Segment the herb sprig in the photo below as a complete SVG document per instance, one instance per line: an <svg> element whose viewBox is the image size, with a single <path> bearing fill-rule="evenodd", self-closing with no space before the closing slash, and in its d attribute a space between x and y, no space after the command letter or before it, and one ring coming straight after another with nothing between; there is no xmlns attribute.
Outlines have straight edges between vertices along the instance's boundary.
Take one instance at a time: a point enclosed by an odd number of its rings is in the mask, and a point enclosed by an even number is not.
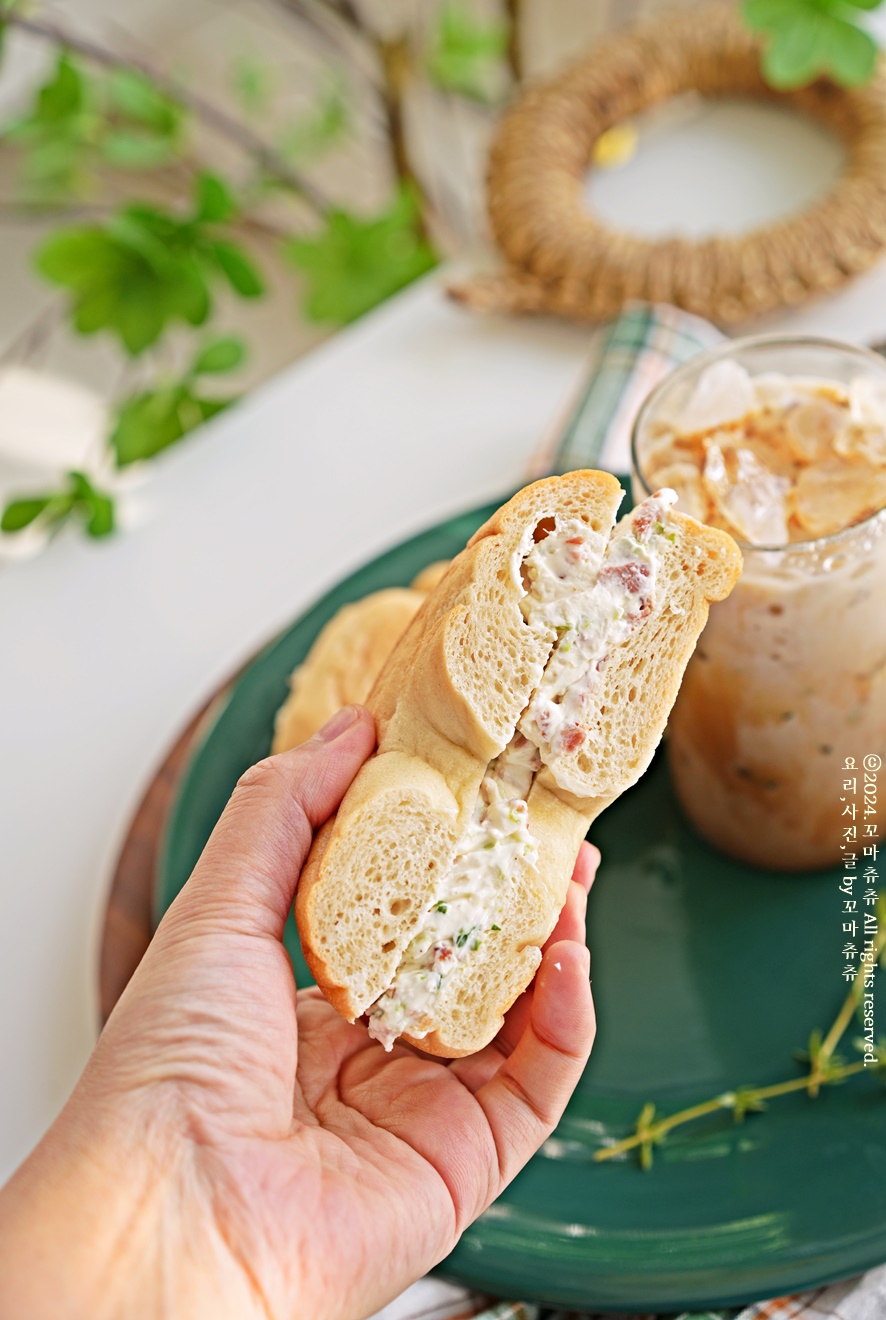
<svg viewBox="0 0 886 1320"><path fill-rule="evenodd" d="M235 369L246 355L230 338L215 341L214 356L191 352L192 367L173 375L185 340L210 324L220 306L264 296L274 275L295 275L303 313L311 321L339 326L353 320L437 264L429 223L433 209L407 151L405 84L420 76L463 96L471 96L500 51L491 29L472 25L451 5L435 22L436 35L418 42L384 37L355 11L324 0L335 59L317 75L317 98L294 118L278 102L269 67L242 57L232 70L238 113L210 101L194 87L141 58L119 54L67 24L9 0L0 0L0 55L7 31L15 29L53 49L53 63L19 114L0 123L0 135L19 155L17 195L0 210L53 224L33 253L34 268L58 291L58 305L49 329L60 323L77 336L102 336L139 368L120 373L130 393L113 399L99 472L155 456L233 401L207 396L195 377ZM302 170L318 156L345 144L354 134L348 67L356 64L383 112L395 182L390 197L368 215L330 200ZM89 474L58 474L55 491L17 491L0 510L0 532L75 521L94 537L114 531L113 496L86 486ZM206 131L237 149L242 163L226 178L203 155ZM394 44L409 55L408 67L385 57ZM431 48L443 61L432 76L424 60ZM377 62L379 79L363 68Z"/></svg>
<svg viewBox="0 0 886 1320"><path fill-rule="evenodd" d="M12 500L5 507L0 518L0 529L4 532L20 532L38 521L50 531L54 531L70 520L80 521L90 537L98 539L112 534L115 524L114 502L110 495L96 487L84 473L72 470L68 472L63 485L58 489Z"/></svg>
<svg viewBox="0 0 886 1320"><path fill-rule="evenodd" d="M865 978L878 962L883 963L886 946L886 891L881 891L876 901L878 932L871 951L860 965L840 1010L825 1036L818 1028L811 1032L805 1049L797 1052L796 1057L807 1065L803 1075L765 1086L743 1086L671 1114L656 1118L656 1105L650 1101L643 1105L630 1136L607 1143L594 1152L593 1159L598 1162L614 1159L636 1149L641 1169L648 1170L652 1167L654 1147L662 1143L671 1131L699 1119L725 1110L731 1112L734 1122L742 1122L748 1113L761 1112L768 1108L769 1101L787 1094L804 1091L814 1100L823 1086L836 1085L863 1071L871 1071L886 1081L886 1037L879 1039L874 1048L877 1063L871 1068L862 1061L847 1062L836 1052L836 1048L852 1021L861 1003ZM863 1041L857 1040L852 1043L857 1050L865 1051L868 1047Z"/></svg>

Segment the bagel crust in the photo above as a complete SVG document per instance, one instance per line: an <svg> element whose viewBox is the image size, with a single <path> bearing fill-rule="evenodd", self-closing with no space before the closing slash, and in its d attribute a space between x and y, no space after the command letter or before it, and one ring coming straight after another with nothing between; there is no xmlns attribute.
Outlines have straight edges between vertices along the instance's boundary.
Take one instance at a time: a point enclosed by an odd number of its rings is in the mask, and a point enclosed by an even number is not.
<svg viewBox="0 0 886 1320"><path fill-rule="evenodd" d="M610 473L579 471L533 483L508 502L469 540L412 618L383 668L366 703L378 723L378 750L357 775L335 816L317 835L299 885L295 913L306 961L325 995L349 1021L367 1013L370 1029L389 1049L397 1036L434 1054L455 1057L479 1051L499 1030L505 1012L529 983L562 907L580 843L597 814L640 777L652 758L711 602L727 596L741 572L740 552L731 538L672 509L673 492L659 492L614 525L622 488Z"/></svg>
<svg viewBox="0 0 886 1320"><path fill-rule="evenodd" d="M319 633L306 658L290 677L290 694L276 716L272 748L275 755L309 739L326 721L345 705L365 702L384 663L427 595L438 583L448 567L448 561L437 561L423 568L409 588L391 588L380 590L341 608Z"/></svg>

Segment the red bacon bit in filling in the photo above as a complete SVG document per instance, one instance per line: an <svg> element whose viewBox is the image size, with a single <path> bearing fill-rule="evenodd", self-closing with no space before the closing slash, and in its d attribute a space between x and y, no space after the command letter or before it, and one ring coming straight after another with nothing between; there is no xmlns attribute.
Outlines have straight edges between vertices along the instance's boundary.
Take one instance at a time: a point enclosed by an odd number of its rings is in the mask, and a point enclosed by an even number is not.
<svg viewBox="0 0 886 1320"><path fill-rule="evenodd" d="M656 519L656 515L655 510L647 505L641 505L633 519L633 527L637 540L642 542L648 538L651 529Z"/></svg>
<svg viewBox="0 0 886 1320"><path fill-rule="evenodd" d="M603 568L599 575L600 580L615 579L620 581L627 592L638 596L645 585L644 580L650 576L649 565L633 561L620 565L611 565Z"/></svg>
<svg viewBox="0 0 886 1320"><path fill-rule="evenodd" d="M585 734L577 725L568 725L563 728L560 735L560 746L561 750L567 753L574 751L585 741Z"/></svg>
<svg viewBox="0 0 886 1320"><path fill-rule="evenodd" d="M546 706L541 706L536 712L536 720L541 737L546 740L549 736L550 730L551 714L549 710Z"/></svg>

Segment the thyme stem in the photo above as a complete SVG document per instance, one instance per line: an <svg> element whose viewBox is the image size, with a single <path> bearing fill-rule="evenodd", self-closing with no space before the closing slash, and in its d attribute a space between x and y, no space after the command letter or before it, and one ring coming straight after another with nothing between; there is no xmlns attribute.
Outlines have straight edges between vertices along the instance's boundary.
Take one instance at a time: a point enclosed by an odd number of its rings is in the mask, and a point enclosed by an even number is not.
<svg viewBox="0 0 886 1320"><path fill-rule="evenodd" d="M804 1090L812 1097L816 1097L821 1086L836 1084L864 1070L866 1065L861 1061L834 1067L829 1066L837 1045L849 1026L861 999L866 974L877 962L886 945L886 923L879 927L872 948L862 960L841 1008L820 1046L811 1057L809 1069L804 1075L762 1087L745 1087L736 1092L727 1092L652 1122L647 1116L655 1112L651 1105L645 1106L634 1132L627 1137L598 1149L592 1158L599 1163L640 1147L642 1168L649 1168L651 1161L651 1146L675 1128L724 1109L732 1109L736 1120L742 1119L746 1110L765 1107L765 1102L773 1098Z"/></svg>

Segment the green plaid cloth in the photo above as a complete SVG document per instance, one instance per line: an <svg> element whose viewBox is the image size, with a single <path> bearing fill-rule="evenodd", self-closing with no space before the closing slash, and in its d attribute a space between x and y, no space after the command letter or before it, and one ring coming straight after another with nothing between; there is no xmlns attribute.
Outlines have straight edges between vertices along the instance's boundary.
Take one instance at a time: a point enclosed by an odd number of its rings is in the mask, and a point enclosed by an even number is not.
<svg viewBox="0 0 886 1320"><path fill-rule="evenodd" d="M669 305L630 304L619 317L603 326L595 335L587 371L577 397L572 400L565 418L561 417L532 461L532 476L563 472L585 467L596 467L624 473L630 469L630 433L638 410L651 389L676 366L724 340L720 332L704 320Z"/></svg>

